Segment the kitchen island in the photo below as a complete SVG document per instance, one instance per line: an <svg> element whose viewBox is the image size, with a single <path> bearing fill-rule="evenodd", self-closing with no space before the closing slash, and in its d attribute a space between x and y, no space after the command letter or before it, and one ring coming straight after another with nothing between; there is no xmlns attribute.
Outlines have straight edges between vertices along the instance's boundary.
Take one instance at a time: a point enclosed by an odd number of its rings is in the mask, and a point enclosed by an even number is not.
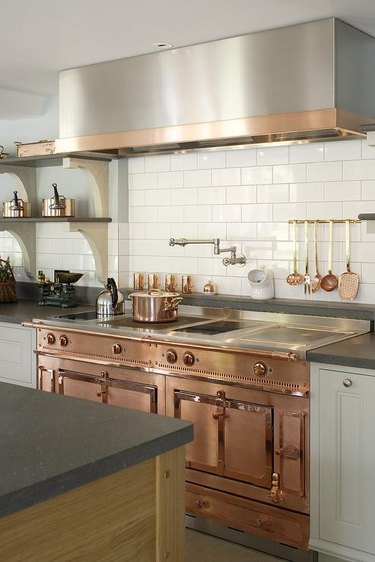
<svg viewBox="0 0 375 562"><path fill-rule="evenodd" d="M137 561L184 560L184 445L193 438L192 424L187 422L39 391L0 382L0 406L2 429L0 439L0 559L10 562L23 560L45 562L53 560Z"/></svg>

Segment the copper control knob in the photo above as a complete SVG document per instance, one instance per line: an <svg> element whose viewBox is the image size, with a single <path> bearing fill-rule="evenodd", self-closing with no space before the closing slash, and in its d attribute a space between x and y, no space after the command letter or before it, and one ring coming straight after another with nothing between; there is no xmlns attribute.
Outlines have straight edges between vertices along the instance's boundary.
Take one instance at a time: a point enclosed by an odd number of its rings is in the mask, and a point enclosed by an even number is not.
<svg viewBox="0 0 375 562"><path fill-rule="evenodd" d="M195 362L195 357L193 353L189 352L185 352L183 355L183 363L187 366L193 366Z"/></svg>
<svg viewBox="0 0 375 562"><path fill-rule="evenodd" d="M115 344L112 346L112 350L114 354L121 354L122 350L122 348L120 344Z"/></svg>
<svg viewBox="0 0 375 562"><path fill-rule="evenodd" d="M168 363L172 364L176 363L177 359L177 354L175 350L171 349L168 349L166 353L166 359Z"/></svg>
<svg viewBox="0 0 375 562"><path fill-rule="evenodd" d="M262 377L266 375L268 371L268 368L266 364L260 361L259 361L255 363L253 367L254 374L257 376Z"/></svg>
<svg viewBox="0 0 375 562"><path fill-rule="evenodd" d="M47 336L47 343L52 345L53 344L55 343L56 339L53 333L48 333Z"/></svg>
<svg viewBox="0 0 375 562"><path fill-rule="evenodd" d="M68 345L68 337L64 335L61 335L59 339L60 345L60 346L65 347Z"/></svg>

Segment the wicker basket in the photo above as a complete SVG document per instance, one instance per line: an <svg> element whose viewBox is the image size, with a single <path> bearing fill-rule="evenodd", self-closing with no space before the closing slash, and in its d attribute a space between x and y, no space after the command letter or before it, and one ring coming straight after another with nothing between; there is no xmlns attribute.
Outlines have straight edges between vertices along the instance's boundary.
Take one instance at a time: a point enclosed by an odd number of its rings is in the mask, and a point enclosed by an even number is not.
<svg viewBox="0 0 375 562"><path fill-rule="evenodd" d="M4 260L0 258L0 303L8 303L17 301L15 286L16 282L13 273L9 260Z"/></svg>

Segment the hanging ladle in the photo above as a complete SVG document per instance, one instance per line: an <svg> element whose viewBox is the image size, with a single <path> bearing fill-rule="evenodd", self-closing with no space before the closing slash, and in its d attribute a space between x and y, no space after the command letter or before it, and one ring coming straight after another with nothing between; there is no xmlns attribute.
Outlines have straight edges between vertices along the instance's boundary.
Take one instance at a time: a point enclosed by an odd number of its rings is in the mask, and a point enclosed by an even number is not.
<svg viewBox="0 0 375 562"><path fill-rule="evenodd" d="M293 272L287 276L287 283L291 285L298 285L304 281L304 275L297 272L297 228L296 226L298 221L294 220L293 223L293 240L294 244L293 259Z"/></svg>
<svg viewBox="0 0 375 562"><path fill-rule="evenodd" d="M338 280L336 276L332 272L332 263L333 241L333 220L329 220L329 242L328 265L328 272L321 280L321 288L326 291L329 292L337 288L338 284Z"/></svg>
<svg viewBox="0 0 375 562"><path fill-rule="evenodd" d="M322 276L319 271L318 264L318 250L317 229L317 221L314 221L314 239L315 261L315 267L316 273L312 281L311 288L312 293L316 292L320 289Z"/></svg>

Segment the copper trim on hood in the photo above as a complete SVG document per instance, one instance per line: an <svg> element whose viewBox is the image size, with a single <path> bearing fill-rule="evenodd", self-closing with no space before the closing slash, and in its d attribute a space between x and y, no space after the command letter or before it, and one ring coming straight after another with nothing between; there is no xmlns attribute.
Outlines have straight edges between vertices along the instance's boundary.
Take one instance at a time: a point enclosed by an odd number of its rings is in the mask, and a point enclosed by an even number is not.
<svg viewBox="0 0 375 562"><path fill-rule="evenodd" d="M329 140L339 138L365 137L364 133L358 131L360 124L364 122L365 117L337 109L324 109L293 113L253 117L224 121L219 121L121 132L117 132L56 139L56 153L66 152L112 150L121 155L135 155L147 152L171 152L216 147L264 144L278 142L311 142L315 140Z"/></svg>

